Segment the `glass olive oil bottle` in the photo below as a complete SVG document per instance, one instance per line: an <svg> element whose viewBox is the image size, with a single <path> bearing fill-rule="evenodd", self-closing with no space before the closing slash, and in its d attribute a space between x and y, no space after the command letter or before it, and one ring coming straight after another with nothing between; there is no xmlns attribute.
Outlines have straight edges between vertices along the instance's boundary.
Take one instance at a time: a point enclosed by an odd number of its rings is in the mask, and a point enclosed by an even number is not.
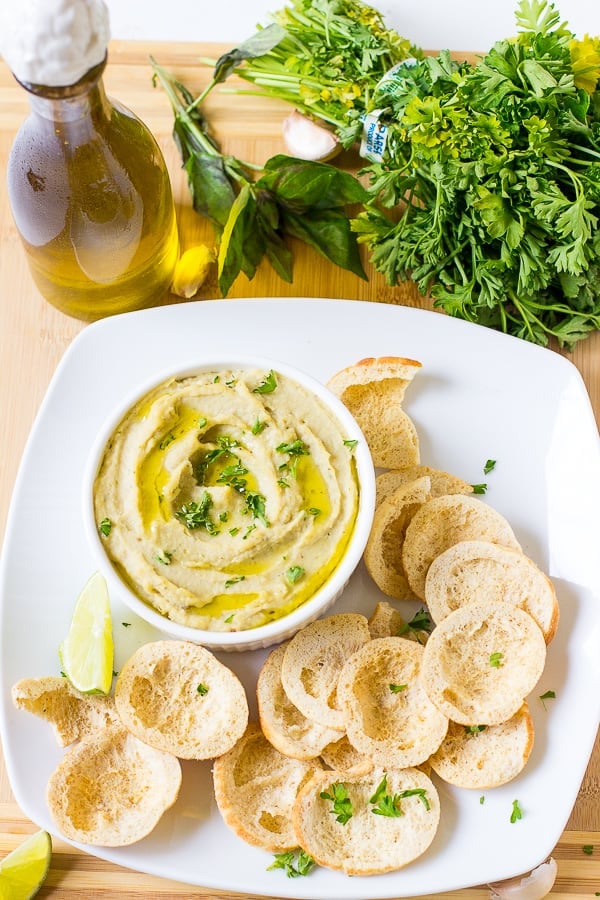
<svg viewBox="0 0 600 900"><path fill-rule="evenodd" d="M32 275L42 295L62 312L87 321L158 304L168 290L178 255L178 237L170 180L160 148L147 127L129 110L106 97L102 77L106 58L73 84L66 86L44 86L20 82L29 94L31 111L15 138L7 166L8 190L15 223L23 241Z"/></svg>

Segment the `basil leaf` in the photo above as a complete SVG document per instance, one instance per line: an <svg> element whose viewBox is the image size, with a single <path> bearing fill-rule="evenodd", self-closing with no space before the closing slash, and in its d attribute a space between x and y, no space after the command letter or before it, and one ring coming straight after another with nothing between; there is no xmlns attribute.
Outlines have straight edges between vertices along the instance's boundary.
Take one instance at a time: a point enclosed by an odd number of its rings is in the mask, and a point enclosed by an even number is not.
<svg viewBox="0 0 600 900"><path fill-rule="evenodd" d="M326 164L302 160L280 154L273 157L266 162L263 174L256 187L265 188L276 194L278 200L298 211L335 208L349 204L365 202L369 196L368 192L353 175Z"/></svg>
<svg viewBox="0 0 600 900"><path fill-rule="evenodd" d="M255 33L255 34L236 48L223 54L216 62L213 75L213 83L218 83L225 80L239 63L246 59L251 59L267 53L280 43L286 34L285 30L276 22Z"/></svg>
<svg viewBox="0 0 600 900"><path fill-rule="evenodd" d="M218 274L219 288L225 297L240 271L246 271L248 267L244 254L244 245L249 223L253 224L256 210L255 200L250 185L244 185L232 205L220 242L218 260Z"/></svg>
<svg viewBox="0 0 600 900"><path fill-rule="evenodd" d="M310 216L301 216L287 209L283 214L285 230L288 234L301 240L318 251L328 260L366 280L366 276L361 261L355 236L350 229L350 223L342 211L328 209L311 212Z"/></svg>
<svg viewBox="0 0 600 900"><path fill-rule="evenodd" d="M235 193L224 169L222 157L201 156L196 153L187 159L184 166L186 172L194 210L199 213L208 217L220 228L224 227L235 198Z"/></svg>

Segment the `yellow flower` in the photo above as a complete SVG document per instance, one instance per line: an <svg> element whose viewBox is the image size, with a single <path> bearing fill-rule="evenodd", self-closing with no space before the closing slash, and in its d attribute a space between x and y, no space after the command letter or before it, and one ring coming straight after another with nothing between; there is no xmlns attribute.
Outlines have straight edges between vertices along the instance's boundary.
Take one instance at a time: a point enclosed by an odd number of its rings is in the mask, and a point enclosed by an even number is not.
<svg viewBox="0 0 600 900"><path fill-rule="evenodd" d="M173 277L171 291L178 296L188 299L195 295L207 278L212 266L216 261L215 252L205 244L200 244L189 249L183 253L177 263Z"/></svg>
<svg viewBox="0 0 600 900"><path fill-rule="evenodd" d="M591 94L595 92L600 73L600 37L591 37L586 34L582 40L572 40L569 44L575 85Z"/></svg>

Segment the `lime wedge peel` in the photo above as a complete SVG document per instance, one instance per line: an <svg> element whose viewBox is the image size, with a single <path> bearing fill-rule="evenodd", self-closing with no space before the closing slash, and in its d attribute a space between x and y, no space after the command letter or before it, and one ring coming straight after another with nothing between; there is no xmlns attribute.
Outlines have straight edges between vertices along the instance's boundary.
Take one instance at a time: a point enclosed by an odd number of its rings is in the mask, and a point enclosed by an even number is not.
<svg viewBox="0 0 600 900"><path fill-rule="evenodd" d="M0 862L0 900L27 900L35 896L46 878L50 864L52 853L52 841L48 832L41 830L29 836Z"/></svg>
<svg viewBox="0 0 600 900"><path fill-rule="evenodd" d="M101 573L95 572L86 583L77 598L68 634L58 650L63 672L75 688L84 693L98 693L107 694L111 691L113 672L114 648L112 630L112 621L107 584Z"/></svg>

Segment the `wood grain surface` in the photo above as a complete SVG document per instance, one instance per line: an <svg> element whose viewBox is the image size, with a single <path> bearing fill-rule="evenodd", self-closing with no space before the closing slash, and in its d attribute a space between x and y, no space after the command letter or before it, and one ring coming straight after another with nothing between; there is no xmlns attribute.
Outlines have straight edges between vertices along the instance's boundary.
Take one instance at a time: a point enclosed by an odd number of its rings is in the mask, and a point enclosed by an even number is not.
<svg viewBox="0 0 600 900"><path fill-rule="evenodd" d="M31 279L9 209L5 185L6 162L15 133L28 111L27 97L0 60L0 359L0 537L4 532L12 489L28 434L51 377L61 357L83 324L56 311L40 297ZM198 64L199 57L216 58L225 48L219 45L115 42L110 47L105 79L107 92L133 109L150 127L162 147L171 174L183 249L200 241L212 241L212 227L194 213L177 152L171 137L172 117L170 106L160 88L153 87L148 54L179 76L193 92L208 82L211 69ZM124 869L81 852L55 839L52 866L38 897L123 899L132 898L215 898L235 895L195 888ZM391 288L367 265L369 278L366 282L325 262L299 246L295 248L294 284L283 283L266 264L250 282L241 275L231 291L230 297L278 296L284 308L286 296L303 296L357 299L432 308L412 284ZM600 891L600 748L598 739L566 830L553 854L559 863L559 875L551 896L566 899L597 896ZM280 135L281 121L290 108L266 98L238 95L216 89L206 102L206 113L224 149L242 159L260 163L283 148ZM0 758L0 858L36 828L17 808ZM598 421L600 417L600 333L579 344L571 355L566 353L582 374ZM487 898L489 891L485 887L436 895L459 900ZM350 153L340 159L341 165L355 170L360 162ZM202 298L219 297L214 280L203 288ZM548 803L552 802L552 785L548 785ZM594 847L590 855L582 850L587 845ZM164 302L178 302L172 296Z"/></svg>

